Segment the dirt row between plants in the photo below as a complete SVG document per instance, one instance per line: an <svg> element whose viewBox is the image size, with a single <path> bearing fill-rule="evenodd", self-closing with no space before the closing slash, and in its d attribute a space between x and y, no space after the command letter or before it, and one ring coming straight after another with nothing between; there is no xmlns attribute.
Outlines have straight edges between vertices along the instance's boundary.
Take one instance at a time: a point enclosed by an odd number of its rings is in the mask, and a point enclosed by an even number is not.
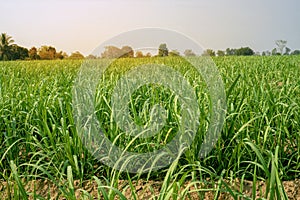
<svg viewBox="0 0 300 200"><path fill-rule="evenodd" d="M36 180L34 181L30 181L25 184L25 190L29 194L29 199L33 199L33 192L35 191L37 195L48 199L49 195L51 199L67 199L61 193L58 187L49 181L47 180ZM133 181L132 184L136 191L133 191L136 195L138 199L150 199L158 196L162 186L162 182L154 181L150 181L146 182L142 180L137 181ZM181 193L188 186L189 186L187 199L193 199L198 200L202 199L209 200L214 198L215 192L209 190L213 189L217 187L217 185L215 185L206 190L207 186L205 188L204 184L190 184L188 181L184 186L180 188ZM83 199L84 193L81 191L85 190L93 199L98 199L98 186L96 182L91 180L80 183L77 179L74 183L74 188L76 199ZM292 181L284 181L283 185L289 199L294 200L300 200L300 179ZM0 184L0 193L1 199L7 199L14 198L14 183L10 183L8 188L8 183L2 181ZM128 199L132 199L133 198L131 189L129 185L128 181L118 180L118 190L123 191L123 195ZM266 185L264 182L261 181L256 183L256 198L265 197ZM242 186L243 190L242 194L248 197L252 197L252 181L244 181ZM231 189L236 189L234 190L239 191L241 187L240 180L237 179L233 181L232 180L230 185ZM218 199L235 199L228 193L221 192ZM227 190L223 186L222 189ZM231 182L225 181L229 184ZM115 199L119 199L117 196Z"/></svg>

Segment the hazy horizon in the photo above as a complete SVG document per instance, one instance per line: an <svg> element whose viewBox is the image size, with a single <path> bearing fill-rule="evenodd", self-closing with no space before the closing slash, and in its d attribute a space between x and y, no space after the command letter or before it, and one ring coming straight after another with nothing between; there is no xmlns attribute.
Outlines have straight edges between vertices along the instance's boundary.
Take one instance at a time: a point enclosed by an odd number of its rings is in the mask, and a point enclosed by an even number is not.
<svg viewBox="0 0 300 200"><path fill-rule="evenodd" d="M154 27L177 31L193 39L205 49L210 48L216 50L230 48L236 48L248 46L256 51L272 50L275 46L275 40L288 40L287 46L293 50L300 49L300 23L296 20L300 20L300 2L296 0L281 1L277 0L273 1L269 0L262 1L254 0L245 2L234 0L223 1L219 0L211 1L203 1L189 0L185 1L173 0L160 1L130 0L126 1L116 0L109 1L83 0L40 1L34 0L23 1L19 0L2 1L2 11L0 15L0 33L4 32L13 37L17 44L28 48L46 45L54 46L58 51L62 50L68 53L79 51L85 55L89 54L98 46L109 39L121 33L135 29L147 27Z"/></svg>

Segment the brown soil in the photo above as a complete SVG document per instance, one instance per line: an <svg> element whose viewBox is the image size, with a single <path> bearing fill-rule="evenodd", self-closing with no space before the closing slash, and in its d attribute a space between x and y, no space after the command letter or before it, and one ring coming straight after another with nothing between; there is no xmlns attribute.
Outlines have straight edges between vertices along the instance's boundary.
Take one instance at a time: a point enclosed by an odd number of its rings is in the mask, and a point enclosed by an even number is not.
<svg viewBox="0 0 300 200"><path fill-rule="evenodd" d="M28 199L33 199L33 192L47 199L49 196L53 199L65 199L61 193L58 187L49 181L45 180L37 180L33 181L29 181L25 186L26 192L30 194ZM159 191L161 190L162 182L152 181L145 182L145 181L140 180L138 181L133 181L133 186L135 189L134 193L136 194L138 199L150 199L154 197L159 195ZM83 189L95 199L98 199L97 187L99 187L95 181L86 181L81 184L77 179L74 183L74 188L76 199L83 199L84 195L82 191ZM205 188L204 184L194 184L193 186L189 186L187 190L189 194L189 199L203 199L208 200L214 198L215 192L210 191L206 190L207 186ZM297 180L291 181L284 181L283 185L289 199L296 200L300 200L300 180ZM9 190L7 182L0 182L0 193L1 199L9 199L14 197L14 183L9 184L11 193L9 194ZM132 192L129 185L128 181L118 180L118 189L129 199L133 199ZM244 181L242 194L248 197L252 197L252 181ZM256 199L263 197L266 190L266 184L263 182L258 182L256 189ZM241 186L240 181L237 179L232 182L227 181L231 188L237 191L241 191ZM218 199L233 199L229 193L220 193ZM181 192L190 184L187 182L184 187L179 188ZM198 190L202 188L202 192L195 192L195 190ZM215 188L218 186L216 185L208 187L210 188Z"/></svg>

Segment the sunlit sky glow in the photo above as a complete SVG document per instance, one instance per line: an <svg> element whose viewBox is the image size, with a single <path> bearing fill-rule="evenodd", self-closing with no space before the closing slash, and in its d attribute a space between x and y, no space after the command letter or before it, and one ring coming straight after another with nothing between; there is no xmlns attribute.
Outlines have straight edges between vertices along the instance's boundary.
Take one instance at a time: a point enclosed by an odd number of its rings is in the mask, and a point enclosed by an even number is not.
<svg viewBox="0 0 300 200"><path fill-rule="evenodd" d="M90 54L98 45L114 36L126 31L146 27L155 27L178 31L193 39L205 48L220 49L224 50L228 47L235 48L248 46L258 51L269 50L275 47L274 41L279 39L288 40L287 46L293 49L300 49L300 0L247 0L243 1L233 0L142 0L57 0L46 1L32 0L10 0L1 2L0 23L0 31L11 35L17 44L29 48L33 46L51 45L68 53L79 51L86 55Z"/></svg>

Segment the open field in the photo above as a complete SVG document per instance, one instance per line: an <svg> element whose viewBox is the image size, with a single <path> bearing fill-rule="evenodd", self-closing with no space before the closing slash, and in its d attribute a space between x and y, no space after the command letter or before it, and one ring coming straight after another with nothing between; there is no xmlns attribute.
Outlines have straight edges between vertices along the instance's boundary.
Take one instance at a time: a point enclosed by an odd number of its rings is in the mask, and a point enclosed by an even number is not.
<svg viewBox="0 0 300 200"><path fill-rule="evenodd" d="M219 140L208 156L202 159L198 159L198 153L209 122L209 103L205 85L188 64L175 57L161 58L119 59L110 66L101 78L96 97L96 114L106 136L117 145L130 151L140 153L151 151L161 148L174 138L178 130L178 117L181 113L175 95L169 90L157 85L147 85L140 88L132 95L129 109L133 121L142 125L147 122L150 108L158 102L168 110L166 124L158 134L149 138L135 140L125 135L112 118L112 111L110 105L111 95L116 81L133 66L149 62L166 64L172 66L181 73L192 86L196 93L200 109L199 126L195 140L185 153L170 166L151 173L141 174L132 174L118 171L101 164L86 147L79 136L77 128L74 122L72 94L72 89L81 65L84 61L24 61L0 62L0 112L1 116L0 120L0 195L7 199L79 199L91 199L95 198L108 199L143 198L162 199L201 199L205 197L211 199L250 199L260 197L266 199L296 199L300 197L300 56L264 56L238 57L215 57L214 60L225 83L227 109L226 120Z"/></svg>

